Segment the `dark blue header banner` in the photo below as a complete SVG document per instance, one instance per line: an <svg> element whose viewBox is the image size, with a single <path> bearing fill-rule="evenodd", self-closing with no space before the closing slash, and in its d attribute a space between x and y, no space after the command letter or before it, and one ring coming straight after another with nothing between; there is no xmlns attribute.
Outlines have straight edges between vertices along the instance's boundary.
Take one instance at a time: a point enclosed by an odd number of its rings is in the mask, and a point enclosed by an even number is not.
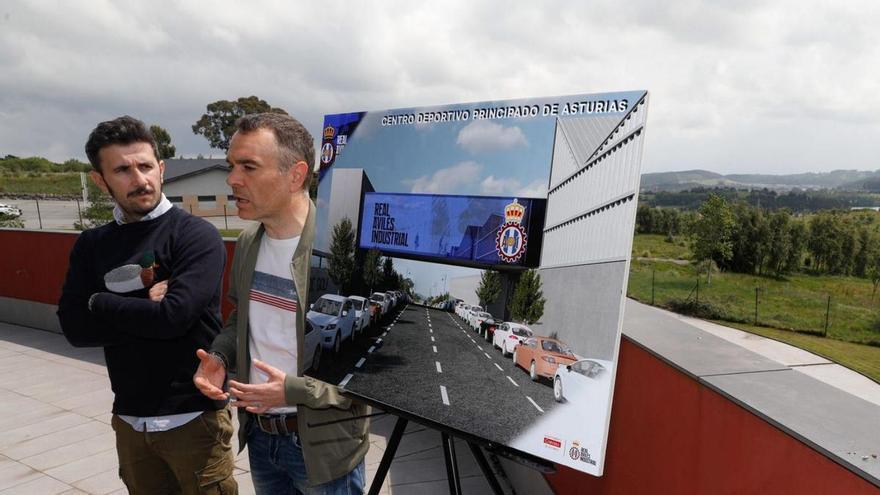
<svg viewBox="0 0 880 495"><path fill-rule="evenodd" d="M546 200L528 198L391 193L366 193L364 197L362 221L359 227L360 248L399 253L434 261L454 262L477 265L533 267L538 265L541 233Z"/></svg>

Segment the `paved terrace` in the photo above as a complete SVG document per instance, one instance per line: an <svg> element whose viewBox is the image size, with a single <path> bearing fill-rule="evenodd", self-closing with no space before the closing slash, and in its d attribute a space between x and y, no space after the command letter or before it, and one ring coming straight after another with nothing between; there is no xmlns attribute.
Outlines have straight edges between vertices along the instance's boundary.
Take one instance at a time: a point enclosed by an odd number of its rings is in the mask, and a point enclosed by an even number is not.
<svg viewBox="0 0 880 495"><path fill-rule="evenodd" d="M624 329L628 339L807 444L872 483L880 486L880 448L880 385L845 368L791 346L718 325L684 317L629 301ZM61 335L0 322L0 494L37 494L126 493L118 476L113 434L109 424L112 399L101 349L73 349ZM381 493L430 495L448 493L443 457L437 432L410 423ZM550 493L544 481L536 472L501 461L510 479L500 479L507 493L512 485L520 493ZM367 458L368 482L372 480L395 420L386 416L372 421L371 448ZM490 493L465 444L456 444L463 489L466 494ZM246 453L237 457L235 475L242 493L253 493Z"/></svg>

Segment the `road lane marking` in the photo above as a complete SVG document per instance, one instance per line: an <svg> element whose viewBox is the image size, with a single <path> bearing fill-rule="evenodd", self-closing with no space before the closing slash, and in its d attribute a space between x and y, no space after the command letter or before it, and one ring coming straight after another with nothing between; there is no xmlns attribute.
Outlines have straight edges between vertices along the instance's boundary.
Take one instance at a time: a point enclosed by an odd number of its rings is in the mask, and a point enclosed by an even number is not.
<svg viewBox="0 0 880 495"><path fill-rule="evenodd" d="M484 354L487 358L491 359L491 356L484 352Z"/></svg>
<svg viewBox="0 0 880 495"><path fill-rule="evenodd" d="M430 337L432 342L435 342L435 338L432 336Z"/></svg>
<svg viewBox="0 0 880 495"><path fill-rule="evenodd" d="M344 388L353 376L352 374L347 374L341 382L339 382L338 387L340 388Z"/></svg>
<svg viewBox="0 0 880 495"><path fill-rule="evenodd" d="M376 344L380 344L382 341L382 340L380 337L378 340L377 338Z"/></svg>
<svg viewBox="0 0 880 495"><path fill-rule="evenodd" d="M436 364L436 368L438 373L442 373L442 370L441 365L439 361L436 361L435 364Z"/></svg>
<svg viewBox="0 0 880 495"><path fill-rule="evenodd" d="M544 410L536 403L535 402L531 397L527 396L526 397L528 400L539 412L544 413Z"/></svg>
<svg viewBox="0 0 880 495"><path fill-rule="evenodd" d="M365 358L361 358L356 364L355 366L356 368L360 368L365 362Z"/></svg>
<svg viewBox="0 0 880 495"><path fill-rule="evenodd" d="M386 330L382 335L383 337L388 335L386 334L388 333Z"/></svg>
<svg viewBox="0 0 880 495"><path fill-rule="evenodd" d="M431 329L429 329L429 333L433 333L433 330Z"/></svg>
<svg viewBox="0 0 880 495"><path fill-rule="evenodd" d="M503 368L501 366L496 363L493 364L499 369L499 370L503 372Z"/></svg>
<svg viewBox="0 0 880 495"><path fill-rule="evenodd" d="M375 346L371 346L368 350L367 352L369 353L373 353L375 349Z"/></svg>
<svg viewBox="0 0 880 495"><path fill-rule="evenodd" d="M472 338L470 338L471 342L476 344L476 341Z"/></svg>
<svg viewBox="0 0 880 495"><path fill-rule="evenodd" d="M483 348L479 345L477 345L478 349L481 351L483 351Z"/></svg>
<svg viewBox="0 0 880 495"><path fill-rule="evenodd" d="M432 346L434 354L435 353L439 352L437 351L437 347L436 346Z"/></svg>
<svg viewBox="0 0 880 495"><path fill-rule="evenodd" d="M518 383L513 380L510 376L506 376L507 378L514 386L519 387Z"/></svg>
<svg viewBox="0 0 880 495"><path fill-rule="evenodd" d="M446 387L441 385L440 387L441 391L441 395L443 403L448 406L450 405Z"/></svg>

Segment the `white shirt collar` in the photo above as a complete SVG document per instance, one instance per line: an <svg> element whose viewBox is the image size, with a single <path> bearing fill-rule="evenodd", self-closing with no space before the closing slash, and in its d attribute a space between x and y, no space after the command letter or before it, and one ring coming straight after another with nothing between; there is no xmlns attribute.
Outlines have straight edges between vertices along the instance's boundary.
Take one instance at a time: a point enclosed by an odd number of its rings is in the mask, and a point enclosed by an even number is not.
<svg viewBox="0 0 880 495"><path fill-rule="evenodd" d="M157 206L146 215L139 220L141 221L145 221L157 218L171 209L173 205L165 196L163 192L161 195L161 199ZM124 215L118 205L115 205L113 211L113 216L118 225L122 225L126 223Z"/></svg>

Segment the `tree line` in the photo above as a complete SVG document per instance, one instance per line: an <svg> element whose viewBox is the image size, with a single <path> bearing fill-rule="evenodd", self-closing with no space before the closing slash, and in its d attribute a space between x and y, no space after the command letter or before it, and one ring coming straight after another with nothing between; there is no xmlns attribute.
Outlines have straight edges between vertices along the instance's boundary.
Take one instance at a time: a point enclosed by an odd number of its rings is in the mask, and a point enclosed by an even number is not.
<svg viewBox="0 0 880 495"><path fill-rule="evenodd" d="M831 209L848 209L852 207L861 207L880 206L880 195L867 192L838 190L834 189L807 190L795 189L785 192L778 192L769 188L753 189L738 189L730 187L697 187L682 191L658 191L654 192L644 191L640 193L640 201L650 206L673 207L696 211L713 193L732 203L742 202L748 205L772 210L788 209L794 212L814 212Z"/></svg>
<svg viewBox="0 0 880 495"><path fill-rule="evenodd" d="M880 250L877 243L880 230L877 213L828 210L809 215L794 215L787 209L776 210L753 206L741 201L731 202L719 195L711 193L696 212L640 205L637 212L636 232L665 235L669 241L681 235L690 240L695 260L716 265L720 269L743 273L779 276L794 272L853 276L870 278L874 281L880 279Z"/></svg>

